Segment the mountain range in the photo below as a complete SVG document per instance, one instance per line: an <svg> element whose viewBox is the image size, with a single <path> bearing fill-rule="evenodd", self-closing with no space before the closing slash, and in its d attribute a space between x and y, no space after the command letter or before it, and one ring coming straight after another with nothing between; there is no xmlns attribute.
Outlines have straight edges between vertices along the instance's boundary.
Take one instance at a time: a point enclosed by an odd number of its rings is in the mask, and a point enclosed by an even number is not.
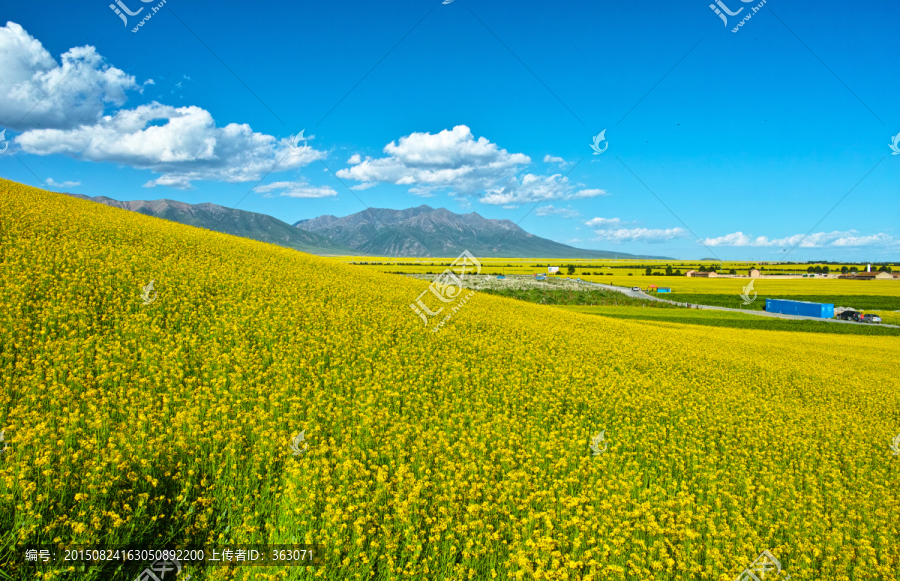
<svg viewBox="0 0 900 581"><path fill-rule="evenodd" d="M341 218L329 215L296 222L295 227L327 237L334 242L354 249L361 254L390 257L440 257L455 256L466 250L477 256L552 258L611 258L615 256L626 258L652 258L622 253L580 249L530 234L509 220L486 219L477 213L457 214L446 209L423 205L403 210L380 209L372 208Z"/></svg>
<svg viewBox="0 0 900 581"><path fill-rule="evenodd" d="M192 204L166 199L147 201L119 201L103 196L93 197L70 193L71 196L184 224L233 235L271 243L312 254L325 255L357 255L361 253L332 241L326 237L294 227L268 215L229 208L210 203Z"/></svg>
<svg viewBox="0 0 900 581"><path fill-rule="evenodd" d="M345 217L327 215L290 224L264 214L234 209L210 203L192 204L166 199L147 201L119 201L103 196L93 197L69 193L67 195L192 226L275 244L318 255L402 257L442 257L455 256L466 250L477 256L549 258L662 258L575 248L530 234L509 220L487 219L476 213L457 214L444 208L435 209L426 205L400 210L370 208Z"/></svg>

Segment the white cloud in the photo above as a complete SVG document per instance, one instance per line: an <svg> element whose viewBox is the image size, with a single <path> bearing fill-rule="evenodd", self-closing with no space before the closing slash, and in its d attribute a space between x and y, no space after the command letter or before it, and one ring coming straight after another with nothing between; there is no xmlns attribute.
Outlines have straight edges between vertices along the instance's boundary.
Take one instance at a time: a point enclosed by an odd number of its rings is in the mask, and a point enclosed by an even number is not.
<svg viewBox="0 0 900 581"><path fill-rule="evenodd" d="M766 244L754 244L750 237L741 232L737 232L716 238L708 238L703 241L703 244L707 246L741 246L764 245Z"/></svg>
<svg viewBox="0 0 900 581"><path fill-rule="evenodd" d="M19 130L42 128L70 129L85 124L94 124L109 105L120 106L125 102L127 91L141 90L134 77L108 65L92 46L74 47L61 55L61 65L56 61L37 39L31 36L18 23L8 22L5 27L0 28L0 96L0 125L15 127L21 122Z"/></svg>
<svg viewBox="0 0 900 581"><path fill-rule="evenodd" d="M516 205L505 205L501 207L504 209L510 209L508 210L515 209L516 209L520 206Z"/></svg>
<svg viewBox="0 0 900 581"><path fill-rule="evenodd" d="M145 187L161 185L185 189L195 180L213 180L234 183L258 180L280 160L277 169L283 171L307 165L326 154L307 145L295 149L291 148L289 137L278 140L272 136L253 132L249 125L233 123L219 128L209 112L199 107L171 107L154 102L134 109L121 110L111 116L104 116L96 125L86 125L73 129L38 129L29 131L17 137L16 141L25 152L39 155L64 154L83 160L112 162L161 173L160 177L147 183Z"/></svg>
<svg viewBox="0 0 900 581"><path fill-rule="evenodd" d="M814 233L805 237L801 233L782 238L770 239L765 236L752 237L740 231L720 237L704 239L703 243L707 246L755 247L774 247L791 248L798 244L800 248L844 247L887 246L900 244L899 240L885 233L881 233L865 236L857 236L857 231L852 230L843 232L839 231Z"/></svg>
<svg viewBox="0 0 900 581"><path fill-rule="evenodd" d="M329 186L312 186L304 180L298 181L281 181L254 188L254 191L265 194L275 191L279 191L280 196L299 198L319 198L336 196L337 192Z"/></svg>
<svg viewBox="0 0 900 581"><path fill-rule="evenodd" d="M376 183L368 182L364 182L366 183L359 184L351 187L350 189L359 191L360 190L364 190L368 189L377 185Z"/></svg>
<svg viewBox="0 0 900 581"><path fill-rule="evenodd" d="M883 246L900 245L900 240L884 233L877 233L877 234L866 236L843 236L831 242L831 246L843 247L878 246Z"/></svg>
<svg viewBox="0 0 900 581"><path fill-rule="evenodd" d="M544 156L543 161L545 163L551 163L558 164L562 170L574 164L574 162L567 162L564 158L547 154Z"/></svg>
<svg viewBox="0 0 900 581"><path fill-rule="evenodd" d="M162 175L146 183L145 188L160 185L189 189L194 180L213 180L233 183L259 180L280 160L277 171L295 169L327 155L306 145L298 149L290 149L290 140L253 132L249 125L233 123L219 128L209 112L199 107L173 107L154 102L104 115L104 108L109 105L120 106L125 102L127 90L141 90L133 78L108 65L93 47L73 48L62 56L62 67L57 64L39 42L14 23L8 23L0 32L0 88L5 96L0 102L0 124L14 125L36 103L41 102L23 123L24 132L14 139L24 152L39 155L65 154L80 160L115 163L152 171Z"/></svg>
<svg viewBox="0 0 900 581"><path fill-rule="evenodd" d="M661 229L655 229L639 228L627 229L621 228L619 229L607 229L595 230L595 234L599 237L595 240L603 240L615 243L633 242L654 243L660 243L674 239L687 237L687 231L681 228Z"/></svg>
<svg viewBox="0 0 900 581"><path fill-rule="evenodd" d="M491 189L482 197L480 201L487 204L496 205L520 204L548 200L565 200L580 199L606 195L606 190L594 189L585 189L577 190L575 186L570 183L567 177L556 174L549 176L540 176L532 174L525 174L521 180L513 176L509 178L504 186Z"/></svg>
<svg viewBox="0 0 900 581"><path fill-rule="evenodd" d="M434 135L427 133L413 133L387 145L383 150L387 157L360 161L358 156L351 157L354 166L337 171L338 177L351 179L363 182L381 182L412 186L410 193L425 195L435 190L448 188L457 193L468 195L492 187L498 182L514 176L520 166L530 164L530 158L524 154L510 153L482 137L475 140L469 128L460 124L451 130L444 130Z"/></svg>
<svg viewBox="0 0 900 581"><path fill-rule="evenodd" d="M568 207L566 208L555 208L552 204L538 208L535 212L537 216L545 216L558 215L567 218L574 218L580 216L579 212Z"/></svg>
<svg viewBox="0 0 900 581"><path fill-rule="evenodd" d="M443 130L435 134L425 133L413 133L389 144L383 150L387 157L375 159L367 157L364 161L357 153L347 161L353 166L337 171L338 177L367 183L378 182L410 186L409 193L425 197L431 196L435 191L445 189L452 195L480 195L483 203L503 206L516 205L546 199L578 199L606 195L603 189L579 189L560 174L550 176L518 175L521 168L531 163L531 159L523 153L511 153L483 137L475 138L467 126L459 125L450 130Z"/></svg>
<svg viewBox="0 0 900 581"><path fill-rule="evenodd" d="M571 196L565 199L577 199L590 198L600 196L604 196L608 195L608 191L601 189L583 189L576 192Z"/></svg>
<svg viewBox="0 0 900 581"><path fill-rule="evenodd" d="M608 218L596 217L584 223L588 226L595 228L616 228L622 225L624 223L618 218Z"/></svg>
<svg viewBox="0 0 900 581"><path fill-rule="evenodd" d="M77 186L81 185L81 182L69 181L64 181L60 183L54 182L56 181L49 177L45 180L45 184L52 187L64 188L68 188Z"/></svg>

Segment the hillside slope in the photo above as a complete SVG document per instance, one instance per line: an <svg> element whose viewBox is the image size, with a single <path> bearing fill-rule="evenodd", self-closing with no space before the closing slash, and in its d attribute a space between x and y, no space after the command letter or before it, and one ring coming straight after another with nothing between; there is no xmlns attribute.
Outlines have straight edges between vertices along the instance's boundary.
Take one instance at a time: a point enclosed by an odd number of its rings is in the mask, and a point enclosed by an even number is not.
<svg viewBox="0 0 900 581"><path fill-rule="evenodd" d="M356 255L356 251L315 233L297 229L286 223L268 215L229 208L212 203L192 204L166 199L147 201L143 200L125 201L116 200L103 196L91 197L78 194L66 194L71 196L188 225L269 243L319 255Z"/></svg>
<svg viewBox="0 0 900 581"><path fill-rule="evenodd" d="M893 362L900 351L895 338L830 336L676 326L667 329L475 294L436 335L408 307L428 285L279 247L186 226L4 181L0 183L0 421L9 447L0 462L0 568L16 581L35 577L22 558L24 544L52 543L129 546L317 543L318 568L237 569L237 579L535 579L652 580L734 579L764 548L774 552L794 579L899 579L900 498L896 495L900 464L888 447L900 413ZM131 581L136 577L107 564L78 573L78 580ZM184 566L194 579L231 580L230 568ZM603 431L604 452L593 456L588 444ZM288 444L305 430L302 454L294 455ZM153 279L156 293L146 305L140 290ZM862 373L835 373L828 361Z"/></svg>

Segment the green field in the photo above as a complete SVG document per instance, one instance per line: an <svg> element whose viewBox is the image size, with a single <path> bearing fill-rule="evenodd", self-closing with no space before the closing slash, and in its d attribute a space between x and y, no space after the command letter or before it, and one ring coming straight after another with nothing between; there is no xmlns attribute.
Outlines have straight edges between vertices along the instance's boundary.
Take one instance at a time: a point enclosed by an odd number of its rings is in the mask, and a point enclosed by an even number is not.
<svg viewBox="0 0 900 581"><path fill-rule="evenodd" d="M900 329L875 325L854 325L802 320L790 320L754 315L712 310L692 309L664 309L635 307L597 306L560 306L560 308L575 312L602 316L610 318L636 320L667 324L673 323L695 325L760 330L882 336L900 336Z"/></svg>
<svg viewBox="0 0 900 581"><path fill-rule="evenodd" d="M655 310L672 310L681 308L674 305L632 298L616 291L596 290L586 290L526 289L519 290L509 289L480 289L478 292L499 296L516 299L538 304L557 305L581 305L588 306L595 305L618 306L644 306L651 307Z"/></svg>

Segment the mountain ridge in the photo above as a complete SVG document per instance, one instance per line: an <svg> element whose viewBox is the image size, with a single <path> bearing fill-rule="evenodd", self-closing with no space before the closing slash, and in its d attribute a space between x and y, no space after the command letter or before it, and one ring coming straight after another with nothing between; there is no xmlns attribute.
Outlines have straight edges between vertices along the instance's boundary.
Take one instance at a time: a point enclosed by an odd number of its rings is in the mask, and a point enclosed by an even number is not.
<svg viewBox="0 0 900 581"><path fill-rule="evenodd" d="M118 208L201 228L274 244L308 253L322 255L358 255L353 249L338 244L323 236L296 228L289 224L265 214L233 209L209 202L194 204L167 199L121 201L103 196L90 197L82 194L66 193L66 195Z"/></svg>
<svg viewBox="0 0 900 581"><path fill-rule="evenodd" d="M475 212L457 214L443 207L435 208L425 204L400 210L371 208L343 217L324 215L288 224L269 215L226 207L208 202L194 204L168 199L119 201L105 196L92 197L81 194L65 193L70 196L201 228L275 244L313 254L330 256L437 257L455 256L465 250L482 257L541 258L666 258L577 248L539 237L526 231L508 219L488 219Z"/></svg>
<svg viewBox="0 0 900 581"><path fill-rule="evenodd" d="M466 214L457 214L445 208L435 208L424 204L416 207L399 210L371 208L343 217L326 215L294 222L295 227L325 236L337 243L347 246L367 255L391 257L436 257L456 255L467 249L476 256L505 257L562 258L611 258L617 255L626 258L667 258L577 248L539 237L526 231L508 219L488 219L473 211Z"/></svg>

